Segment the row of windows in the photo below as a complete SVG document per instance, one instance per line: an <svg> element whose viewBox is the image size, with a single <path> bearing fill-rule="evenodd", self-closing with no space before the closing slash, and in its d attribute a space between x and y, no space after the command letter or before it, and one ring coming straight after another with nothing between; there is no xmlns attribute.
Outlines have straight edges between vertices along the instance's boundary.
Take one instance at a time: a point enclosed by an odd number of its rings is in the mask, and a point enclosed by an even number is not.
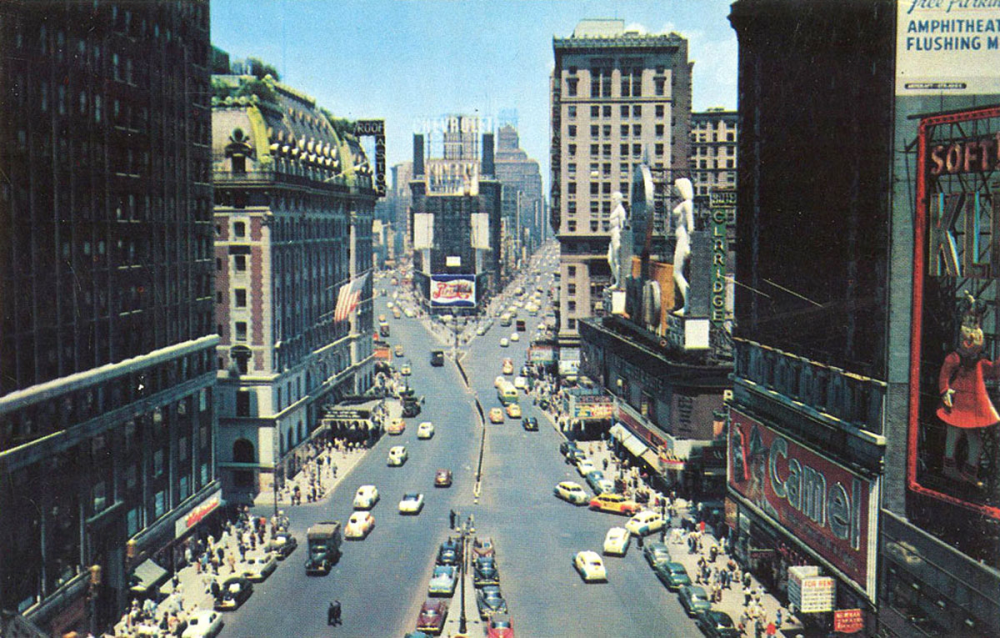
<svg viewBox="0 0 1000 638"><path fill-rule="evenodd" d="M579 78L571 77L566 78L566 92L568 97L612 98L629 97L639 97L643 95L641 75L627 75L622 79L619 93L615 94L612 90L612 78L610 69L593 69L591 73L590 91L588 96L580 96ZM661 97L666 96L666 77L653 77L654 96Z"/></svg>
<svg viewBox="0 0 1000 638"><path fill-rule="evenodd" d="M619 106L619 117L622 119L629 119L629 117L636 119L641 118L643 114L643 104L638 104L630 105L624 104ZM597 119L599 118L608 119L612 118L613 110L612 105L591 105L589 110L591 119ZM567 115L568 119L576 119L578 115L578 105L572 104L567 106ZM665 117L666 107L662 104L655 104L654 109L655 117L660 118Z"/></svg>

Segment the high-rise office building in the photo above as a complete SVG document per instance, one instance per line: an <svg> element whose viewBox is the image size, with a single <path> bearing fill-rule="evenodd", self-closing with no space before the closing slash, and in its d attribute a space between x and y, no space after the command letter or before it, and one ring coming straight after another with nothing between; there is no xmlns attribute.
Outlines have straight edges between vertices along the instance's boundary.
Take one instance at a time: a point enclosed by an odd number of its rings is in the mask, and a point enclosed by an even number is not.
<svg viewBox="0 0 1000 638"><path fill-rule="evenodd" d="M99 630L119 617L132 587L154 586L180 554L191 537L209 524L220 503L215 471L214 354L217 340L212 319L212 191L210 179L209 5L207 1L82 3L4 2L0 8L0 78L7 89L0 94L0 165L5 178L0 188L0 433L0 608L28 619L49 635ZM208 516L189 517L196 510Z"/></svg>
<svg viewBox="0 0 1000 638"><path fill-rule="evenodd" d="M624 20L582 20L570 37L554 37L555 66L551 80L551 224L560 243L559 335L562 358L574 358L573 347L579 344L578 320L598 313L611 275L606 258L613 193L619 192L628 198L632 173L643 160L669 184L675 175L687 174L691 100L691 63L688 59L687 40L676 34L647 35L625 30Z"/></svg>
<svg viewBox="0 0 1000 638"><path fill-rule="evenodd" d="M504 255L501 279L505 280L513 274L518 266L538 248L543 236L545 202L542 191L542 181L538 162L530 158L520 146L517 129L511 125L502 125L497 132L496 165L497 177L503 186L502 201L503 217L505 227L502 239Z"/></svg>
<svg viewBox="0 0 1000 638"><path fill-rule="evenodd" d="M719 108L711 108L702 112L691 113L690 152L689 164L696 204L703 205L709 203L709 196L713 189L735 189L737 181L737 143L739 132L738 112Z"/></svg>

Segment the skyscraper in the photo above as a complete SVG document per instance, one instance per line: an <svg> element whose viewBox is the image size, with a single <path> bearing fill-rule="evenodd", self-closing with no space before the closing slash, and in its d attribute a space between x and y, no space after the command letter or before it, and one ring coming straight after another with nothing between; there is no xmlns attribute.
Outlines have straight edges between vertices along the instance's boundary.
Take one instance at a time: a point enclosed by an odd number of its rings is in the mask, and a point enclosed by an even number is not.
<svg viewBox="0 0 1000 638"><path fill-rule="evenodd" d="M497 177L503 186L502 203L504 224L510 228L510 232L505 232L501 242L510 242L510 255L505 254L503 269L504 277L509 276L521 261L536 250L542 241L543 233L545 202L542 192L542 182L538 162L529 158L520 145L517 129L511 125L502 125L497 132L496 165Z"/></svg>

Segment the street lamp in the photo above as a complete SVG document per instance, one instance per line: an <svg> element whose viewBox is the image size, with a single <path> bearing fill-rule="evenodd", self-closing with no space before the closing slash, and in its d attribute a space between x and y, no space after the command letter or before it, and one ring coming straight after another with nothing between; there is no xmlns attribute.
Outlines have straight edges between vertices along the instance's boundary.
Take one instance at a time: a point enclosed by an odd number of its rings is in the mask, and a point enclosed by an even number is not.
<svg viewBox="0 0 1000 638"><path fill-rule="evenodd" d="M459 631L461 634L465 634L467 630L466 607L466 568L467 562L466 541L468 529L468 518L461 529L461 546L462 550L461 561L461 611Z"/></svg>

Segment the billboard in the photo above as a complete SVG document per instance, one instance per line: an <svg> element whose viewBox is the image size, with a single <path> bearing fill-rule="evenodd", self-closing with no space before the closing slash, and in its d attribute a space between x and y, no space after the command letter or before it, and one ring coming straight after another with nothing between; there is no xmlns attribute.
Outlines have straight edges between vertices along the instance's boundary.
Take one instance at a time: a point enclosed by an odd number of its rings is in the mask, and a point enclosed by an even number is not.
<svg viewBox="0 0 1000 638"><path fill-rule="evenodd" d="M743 497L758 514L770 520L806 545L874 599L876 563L875 559L877 510L878 505L877 480L865 478L786 437L744 414L731 409L729 437L729 484L731 489Z"/></svg>
<svg viewBox="0 0 1000 638"><path fill-rule="evenodd" d="M556 363L558 356L557 346L550 344L536 344L529 347L528 356L529 363L534 364L539 364L548 365Z"/></svg>
<svg viewBox="0 0 1000 638"><path fill-rule="evenodd" d="M614 408L613 402L610 396L602 395L584 395L580 396L570 394L570 413L573 418L595 420L604 420L609 419L613 416Z"/></svg>
<svg viewBox="0 0 1000 638"><path fill-rule="evenodd" d="M457 308L468 307L475 307L476 303L475 286L475 275L468 274L466 275L432 275L430 285L430 299L433 306Z"/></svg>
<svg viewBox="0 0 1000 638"><path fill-rule="evenodd" d="M418 250L429 249L434 247L434 215L429 213L413 213L413 249Z"/></svg>
<svg viewBox="0 0 1000 638"><path fill-rule="evenodd" d="M907 469L909 489L974 511L1000 520L1000 422L998 384L1000 377L1000 281L1000 192L993 177L1000 166L1000 106L925 116L918 123L916 179L910 369L910 401Z"/></svg>

